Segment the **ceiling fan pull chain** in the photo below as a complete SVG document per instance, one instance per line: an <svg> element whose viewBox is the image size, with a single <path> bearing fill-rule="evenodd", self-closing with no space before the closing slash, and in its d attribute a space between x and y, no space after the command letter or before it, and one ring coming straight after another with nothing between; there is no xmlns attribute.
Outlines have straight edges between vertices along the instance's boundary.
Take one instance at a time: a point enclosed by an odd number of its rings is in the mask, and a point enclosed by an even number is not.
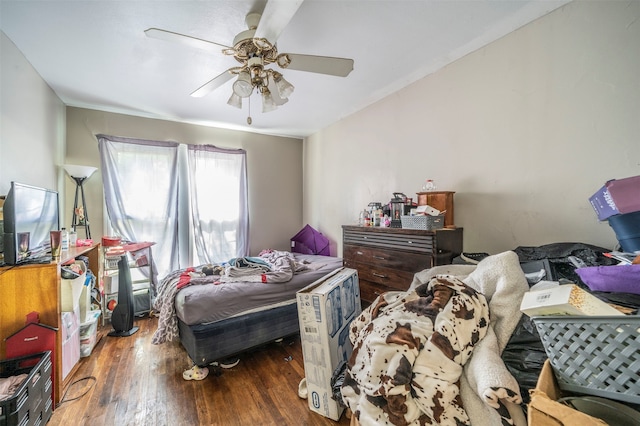
<svg viewBox="0 0 640 426"><path fill-rule="evenodd" d="M252 124L251 111L250 113L251 102L251 98L249 95L248 100L248 111L247 124L250 125Z"/></svg>

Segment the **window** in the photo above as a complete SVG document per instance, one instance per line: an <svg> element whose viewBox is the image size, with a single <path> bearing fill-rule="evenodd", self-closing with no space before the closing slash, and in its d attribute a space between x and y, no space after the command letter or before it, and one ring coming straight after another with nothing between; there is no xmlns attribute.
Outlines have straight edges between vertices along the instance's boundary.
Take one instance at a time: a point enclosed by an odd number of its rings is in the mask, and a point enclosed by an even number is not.
<svg viewBox="0 0 640 426"><path fill-rule="evenodd" d="M222 262L234 257L242 257L248 254L248 224L246 162L246 154L244 150L218 148L210 145L187 145L174 142L153 141L98 135L98 140L101 159L106 207L110 225L117 234L130 241L152 241L156 243L153 250L158 276L163 277L173 270L201 264Z"/></svg>

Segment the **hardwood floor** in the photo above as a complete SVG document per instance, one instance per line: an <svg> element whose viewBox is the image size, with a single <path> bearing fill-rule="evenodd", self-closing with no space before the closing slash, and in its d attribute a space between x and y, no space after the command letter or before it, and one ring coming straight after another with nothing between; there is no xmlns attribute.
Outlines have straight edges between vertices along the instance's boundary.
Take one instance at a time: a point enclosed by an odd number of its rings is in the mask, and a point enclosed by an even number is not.
<svg viewBox="0 0 640 426"><path fill-rule="evenodd" d="M52 415L49 425L282 425L350 425L345 413L338 423L309 410L306 400L298 398L298 385L304 374L302 351L299 336L293 336L280 343L273 343L241 355L239 364L231 369L210 368L209 376L201 381L184 381L181 373L192 366L185 349L178 343L152 345L151 338L157 326L157 318L142 318L135 321L140 331L129 337L108 337L109 325L99 331L100 340L89 357L81 358L79 365L67 388L63 390L63 399Z"/></svg>

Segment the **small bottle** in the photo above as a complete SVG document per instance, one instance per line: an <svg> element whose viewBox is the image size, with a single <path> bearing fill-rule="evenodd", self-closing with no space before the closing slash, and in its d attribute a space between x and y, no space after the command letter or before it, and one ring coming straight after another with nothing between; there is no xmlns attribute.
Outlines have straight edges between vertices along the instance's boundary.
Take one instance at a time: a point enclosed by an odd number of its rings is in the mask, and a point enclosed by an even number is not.
<svg viewBox="0 0 640 426"><path fill-rule="evenodd" d="M69 233L69 247L75 247L76 245L77 237L77 233L74 227L72 227L70 232Z"/></svg>
<svg viewBox="0 0 640 426"><path fill-rule="evenodd" d="M66 252L69 248L69 234L66 229L64 227L60 230L62 231L61 236L61 250Z"/></svg>

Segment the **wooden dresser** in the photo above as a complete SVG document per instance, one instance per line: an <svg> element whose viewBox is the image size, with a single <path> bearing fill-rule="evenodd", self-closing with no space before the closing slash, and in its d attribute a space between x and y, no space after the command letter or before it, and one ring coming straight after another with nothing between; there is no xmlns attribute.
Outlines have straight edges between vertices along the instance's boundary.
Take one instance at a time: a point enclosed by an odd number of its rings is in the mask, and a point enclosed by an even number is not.
<svg viewBox="0 0 640 426"><path fill-rule="evenodd" d="M430 231L397 228L365 227L343 225L343 256L344 266L356 269L359 277L362 305L368 305L382 292L408 289L415 273L434 266L448 264L462 252L463 237L463 228L448 228Z"/></svg>

